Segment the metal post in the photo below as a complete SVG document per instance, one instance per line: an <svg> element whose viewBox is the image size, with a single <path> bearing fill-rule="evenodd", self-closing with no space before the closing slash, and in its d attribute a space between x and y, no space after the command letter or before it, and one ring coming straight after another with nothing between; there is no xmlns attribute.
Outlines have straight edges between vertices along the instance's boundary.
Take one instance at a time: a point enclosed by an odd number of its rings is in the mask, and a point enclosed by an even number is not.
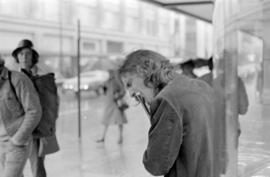
<svg viewBox="0 0 270 177"><path fill-rule="evenodd" d="M62 73L64 69L63 66L63 0L60 0L59 3L60 3L59 8L59 61L58 63L60 72Z"/></svg>
<svg viewBox="0 0 270 177"><path fill-rule="evenodd" d="M80 20L78 20L77 23L78 30L77 33L78 31L77 47L77 74L78 80L77 84L78 88L77 94L78 108L78 137L81 138L81 101L80 84L80 39L81 41L80 32Z"/></svg>

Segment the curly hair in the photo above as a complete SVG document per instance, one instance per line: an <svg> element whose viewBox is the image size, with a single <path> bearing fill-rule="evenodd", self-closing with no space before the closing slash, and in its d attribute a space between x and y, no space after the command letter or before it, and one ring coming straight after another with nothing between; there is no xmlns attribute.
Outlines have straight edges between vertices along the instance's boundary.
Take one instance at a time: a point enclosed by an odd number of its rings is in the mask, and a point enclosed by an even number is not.
<svg viewBox="0 0 270 177"><path fill-rule="evenodd" d="M158 92L162 89L175 77L175 73L173 69L173 67L165 57L158 53L150 50L145 50L141 49L136 51L135 51L127 55L126 59L124 63L119 70L120 74L123 76L127 74L136 74L139 76L143 77L145 86L152 88L157 92ZM138 72L138 67L141 68Z"/></svg>

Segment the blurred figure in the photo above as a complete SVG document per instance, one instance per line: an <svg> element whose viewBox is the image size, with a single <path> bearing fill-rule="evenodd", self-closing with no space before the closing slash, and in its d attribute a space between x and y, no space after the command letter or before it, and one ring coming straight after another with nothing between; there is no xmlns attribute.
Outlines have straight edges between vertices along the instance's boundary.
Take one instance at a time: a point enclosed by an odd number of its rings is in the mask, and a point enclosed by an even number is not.
<svg viewBox="0 0 270 177"><path fill-rule="evenodd" d="M125 95L125 91L124 86L121 80L120 79L118 71L114 70L109 70L110 77L108 81L106 82L104 91L106 96L104 112L102 123L104 126L104 130L101 139L97 140L97 142L104 142L105 138L109 125L113 124L117 124L119 128L119 136L118 143L122 145L123 139L123 124L127 124L127 120L126 115L124 111L125 108L121 107L126 103L123 103L123 98Z"/></svg>
<svg viewBox="0 0 270 177"><path fill-rule="evenodd" d="M218 177L222 174L225 174L227 163L226 142L226 138L225 123L226 125L225 118L225 99L223 93L223 89L221 88L221 84L216 84L219 82L217 81L215 82L215 86L213 86L213 59L212 57L208 60L207 64L210 72L198 78L199 79L204 81L212 87L214 87L215 95L215 106L216 114L214 122L214 133L215 131L214 139L215 137L214 143L215 149L214 147L215 167L215 174L219 174L216 176Z"/></svg>
<svg viewBox="0 0 270 177"><path fill-rule="evenodd" d="M243 115L247 113L249 104L247 92L243 81L238 75L237 87L238 105L238 113L241 115ZM213 87L213 84L217 85L217 84L221 85L216 87L218 88L224 88L225 83L224 79L224 74L220 74L220 76L215 79L213 79L213 58L211 57L208 61L208 65L210 72L198 78L204 81ZM239 121L238 122L238 131L240 137L241 131ZM213 83L214 82L216 83Z"/></svg>
<svg viewBox="0 0 270 177"><path fill-rule="evenodd" d="M167 177L217 177L214 173L213 133L213 123L215 111L214 104L214 96L213 89L204 82L186 77L186 76L175 73L168 60L163 56L155 52L148 50L138 50L128 55L123 65L120 69L120 73L128 90L131 95L140 94L150 106L150 121L151 125L148 136L148 144L144 153L143 162L145 167L151 174L156 176L163 175Z"/></svg>
<svg viewBox="0 0 270 177"><path fill-rule="evenodd" d="M185 62L180 64L180 66L182 70L182 74L183 74L191 78L197 78L196 73L195 75L193 71L195 67L195 64L194 63L191 59Z"/></svg>
<svg viewBox="0 0 270 177"><path fill-rule="evenodd" d="M4 62L0 59L0 105L0 171L1 177L21 177L23 172L24 167L30 151L32 144L32 133L38 124L41 118L42 109L40 103L38 94L35 89L29 78L23 74L15 71L10 71L4 67Z"/></svg>
<svg viewBox="0 0 270 177"><path fill-rule="evenodd" d="M56 152L60 149L59 148L55 135L51 136L53 137L40 138L42 137L34 137L29 158L33 175L33 177L46 177L46 171L44 163L45 159L45 155ZM37 51L33 48L33 42L27 39L24 39L19 42L18 46L12 53L12 55L17 63L18 63L20 67L20 71L27 75L30 79L34 79L34 77L38 75L38 69L37 65L39 57L39 55Z"/></svg>
<svg viewBox="0 0 270 177"><path fill-rule="evenodd" d="M199 79L204 81L214 88L215 92L216 101L215 105L216 105L215 134L215 157L216 157L215 161L220 163L216 163L217 166L218 164L217 170L219 170L221 174L225 174L228 159L226 149L226 130L225 125L226 127L225 112L225 90L224 92L225 84L225 78L224 73L219 74L218 78L213 79L213 59L212 57L208 60L208 64L209 70L210 72L200 77L199 78ZM238 114L242 115L247 113L249 103L248 98L245 86L241 78L238 75L238 85L237 89L238 103ZM237 147L238 145L239 137L241 133L239 118L237 122L238 132L238 136L236 139L237 143L236 141Z"/></svg>

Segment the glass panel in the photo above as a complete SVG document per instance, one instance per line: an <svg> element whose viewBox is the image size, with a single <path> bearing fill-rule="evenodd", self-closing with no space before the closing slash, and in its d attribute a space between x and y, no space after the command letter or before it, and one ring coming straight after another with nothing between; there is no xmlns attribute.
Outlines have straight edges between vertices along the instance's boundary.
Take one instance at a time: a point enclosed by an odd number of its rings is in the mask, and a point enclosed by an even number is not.
<svg viewBox="0 0 270 177"><path fill-rule="evenodd" d="M270 165L265 160L270 158L270 156L267 152L270 146L270 140L269 136L264 136L270 134L269 114L270 92L270 67L270 40L269 36L270 24L270 1L252 0L216 0L213 19L214 31L214 81L221 77L223 81L219 88L220 94L224 96L224 102L223 100L224 109L220 111L221 116L223 113L226 124L226 146L228 161L226 176L243 176L269 176L270 174L266 167ZM254 167L260 165L260 169ZM214 89L218 90L217 85Z"/></svg>

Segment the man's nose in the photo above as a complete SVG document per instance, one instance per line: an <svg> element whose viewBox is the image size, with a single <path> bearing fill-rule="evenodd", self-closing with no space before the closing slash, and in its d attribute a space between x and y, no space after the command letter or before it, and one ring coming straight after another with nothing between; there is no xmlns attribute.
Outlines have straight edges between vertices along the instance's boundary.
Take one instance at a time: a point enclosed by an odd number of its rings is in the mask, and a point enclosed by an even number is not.
<svg viewBox="0 0 270 177"><path fill-rule="evenodd" d="M23 53L19 56L21 56L21 58L25 59L26 58L26 54Z"/></svg>

